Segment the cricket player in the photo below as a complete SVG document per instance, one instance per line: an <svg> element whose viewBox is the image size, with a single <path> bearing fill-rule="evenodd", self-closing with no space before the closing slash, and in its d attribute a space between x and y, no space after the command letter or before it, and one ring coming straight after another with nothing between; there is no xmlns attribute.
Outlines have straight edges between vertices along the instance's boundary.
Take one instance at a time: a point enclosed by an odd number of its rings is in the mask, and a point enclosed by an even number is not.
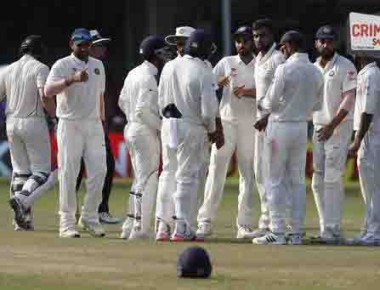
<svg viewBox="0 0 380 290"><path fill-rule="evenodd" d="M57 114L59 121L57 131L59 178L59 192L60 196L59 209L60 220L59 229L59 235L63 238L75 238L80 236L75 227L76 221L75 214L77 206L75 187L80 168L81 157L84 159L87 175L86 185L87 191L78 224L82 228L86 230L95 237L105 237L105 232L99 221L98 209L102 196L102 189L106 172L106 158L104 134L102 123L104 119L104 101L103 97L105 89L105 73L103 64L100 60L90 57L90 51L92 38L89 31L84 28L77 28L72 33L69 45L72 50L72 54L55 62L49 74L45 90L47 97L57 96Z"/></svg>
<svg viewBox="0 0 380 290"><path fill-rule="evenodd" d="M269 89L266 96L259 105L271 112L266 130L265 146L267 150L266 155L268 159L268 190L271 231L264 236L252 239L254 244L286 244L285 233L286 228L285 217L288 197L291 199L291 223L292 231L289 244L302 244L302 237L306 205L306 192L304 180L306 157L307 133L307 118L312 111L320 109L322 99L323 79L321 72L309 61L308 54L304 52L304 39L302 33L295 31L289 31L282 36L280 43L282 52L287 60L277 68L272 84Z"/></svg>
<svg viewBox="0 0 380 290"><path fill-rule="evenodd" d="M358 74L356 100L355 104L354 121L355 138L353 142L349 147L349 152L351 156L355 155L358 150L357 161L359 172L360 186L365 206L365 213L364 226L362 232L359 237L354 240L355 243L363 245L380 245L380 142L380 70L378 62L373 56L361 55L360 62L361 69Z"/></svg>
<svg viewBox="0 0 380 290"><path fill-rule="evenodd" d="M264 99L271 83L274 77L275 72L278 66L285 61L283 54L275 48L277 45L274 41L274 34L272 21L266 18L255 21L252 26L253 38L255 46L258 52L255 62L256 101L257 105ZM265 186L265 179L267 175L266 168L266 161L264 157L265 135L265 130L257 130L255 138L255 153L254 163L255 179L260 198L261 208L261 214L259 220L258 227L259 228L252 233L253 238L264 236L269 230L269 225L270 221L269 217L268 198ZM267 124L269 113L262 110L262 108L257 108L257 121L255 127L260 129L262 124Z"/></svg>
<svg viewBox="0 0 380 290"><path fill-rule="evenodd" d="M34 202L54 185L54 174L50 174L51 170L51 156L50 139L44 109L51 117L55 117L55 105L54 100L46 98L44 91L45 83L50 69L42 62L46 49L42 37L38 35L30 35L23 40L20 49L21 58L15 62L4 68L0 76L0 96L6 96L6 131L10 147L12 169L12 176L10 188L10 204L15 214L14 222L15 230L33 230L31 207Z"/></svg>
<svg viewBox="0 0 380 290"><path fill-rule="evenodd" d="M223 94L219 108L225 143L219 151L215 145L212 146L210 164L205 187L203 204L199 210L197 235L202 236L212 235L212 224L215 219L217 210L221 200L230 159L236 150L240 179L238 202L238 213L236 221L237 229L237 238L252 238L252 228L253 186L254 169L253 171L255 130L253 126L256 118L256 95L254 75L255 65L255 59L253 53L252 29L247 26L241 26L234 33L235 46L238 55L223 57L215 67L213 71L218 81L218 86L223 89Z"/></svg>
<svg viewBox="0 0 380 290"><path fill-rule="evenodd" d="M353 109L355 101L357 72L353 63L336 52L337 34L329 24L319 28L315 37L315 46L320 56L315 62L315 66L320 70L324 77L324 84L322 109L313 114L314 133L313 138L313 167L312 188L320 222L320 241L326 243L339 243L341 239L341 231L340 227L343 209L345 192L344 191L343 178L349 144L351 139L353 126Z"/></svg>
<svg viewBox="0 0 380 290"><path fill-rule="evenodd" d="M198 29L191 34L186 43L184 56L169 63L162 71L160 82L159 105L163 116L169 119L169 146L176 149L176 154L178 165L176 172L176 191L174 195L175 215L175 227L171 237L171 241L187 241L196 239L195 231L191 228L191 212L193 196L197 194L201 168L203 164L202 159L205 153L208 133L214 137L218 148L223 146L222 136L214 134L216 130L215 119L217 115L218 107L212 72L204 61L211 52L212 44L210 36L202 30Z"/></svg>
<svg viewBox="0 0 380 290"><path fill-rule="evenodd" d="M144 57L144 62L127 74L119 100L119 105L121 109L126 115L128 124L127 124L124 135L130 152L134 173L135 173L133 190L134 196L134 221L132 231L129 227L129 217L125 222L122 229L121 238L130 240L147 238L151 237L151 224L153 207L155 202L158 182L158 175L160 151L160 144L159 135L161 127L161 121L158 104L158 90L157 77L165 62L165 42L163 38L155 34L144 39L140 46L140 54Z"/></svg>
<svg viewBox="0 0 380 290"><path fill-rule="evenodd" d="M161 135L162 157L162 171L159 178L156 207L156 241L169 241L171 233L174 229L174 225L173 216L175 215L174 210L174 202L173 197L176 190L176 186L175 173L177 169L177 162L176 149L170 146L170 140L169 136L170 122L169 118L162 118ZM195 30L193 27L187 26L176 27L175 35L170 35L165 38L166 43L170 45L175 45L177 50L177 55L176 59L181 58L184 54L184 50L186 41ZM161 82L159 86L159 94L163 100L165 94L169 93L167 88ZM173 61L169 61L165 66L171 66Z"/></svg>
<svg viewBox="0 0 380 290"><path fill-rule="evenodd" d="M113 184L113 179L115 167L115 163L111 148L110 141L108 135L108 126L106 120L103 123L105 139L106 149L106 155L107 171L102 191L102 200L98 210L99 212L99 218L100 222L107 224L116 224L122 221L118 218L111 215L109 208L109 199L111 192ZM92 37L91 56L105 62L107 58L108 54L108 49L107 45L111 40L111 38L103 38L97 30L89 30ZM76 186L76 191L78 191L85 171L83 159L82 159L80 171L77 181ZM107 93L107 89L105 97L106 99Z"/></svg>

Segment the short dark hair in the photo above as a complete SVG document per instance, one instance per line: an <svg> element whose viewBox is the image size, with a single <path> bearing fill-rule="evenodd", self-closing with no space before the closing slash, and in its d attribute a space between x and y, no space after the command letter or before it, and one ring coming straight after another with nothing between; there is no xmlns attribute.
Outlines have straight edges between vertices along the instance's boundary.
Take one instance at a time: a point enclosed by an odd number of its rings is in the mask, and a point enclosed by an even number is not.
<svg viewBox="0 0 380 290"><path fill-rule="evenodd" d="M253 22L252 26L252 30L258 30L263 28L267 28L269 31L273 33L273 23L271 19L267 18L262 18L264 19L259 19L254 22Z"/></svg>

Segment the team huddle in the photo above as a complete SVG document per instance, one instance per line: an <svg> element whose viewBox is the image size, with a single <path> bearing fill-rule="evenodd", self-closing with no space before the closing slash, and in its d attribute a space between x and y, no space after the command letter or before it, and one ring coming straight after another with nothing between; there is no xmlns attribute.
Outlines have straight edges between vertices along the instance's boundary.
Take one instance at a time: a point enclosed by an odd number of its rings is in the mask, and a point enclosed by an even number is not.
<svg viewBox="0 0 380 290"><path fill-rule="evenodd" d="M275 32L270 19L259 19L251 26L240 26L233 34L237 55L223 57L213 68L208 59L215 49L211 36L203 30L186 26L178 27L175 34L165 37L151 35L141 42L139 51L144 61L128 73L119 97L119 106L127 118L124 134L132 162L134 178L129 197L127 217L122 227L120 238L129 240L148 239L155 235L155 241L200 241L213 234L213 225L222 196L230 159L235 151L239 172L238 212L236 218L236 239L251 239L254 244L287 244L298 245L303 243L306 202L305 169L308 129L308 122L312 120L314 127L312 188L320 222L320 235L314 238L318 242L332 244L345 243L341 227L344 198L343 176L347 155L357 156L361 190L366 208L362 232L348 243L367 245L380 245L380 105L380 70L375 56L364 53L356 55L359 72L351 61L336 52L337 33L330 25L321 26L315 34L315 47L320 56L314 64L310 62L304 36L298 31L292 30L285 33L277 44L274 39ZM106 172L106 140L102 123L104 115L105 71L102 62L90 55L93 38L87 29L80 28L73 32L70 41L71 55L57 61L50 69L38 60L41 47L35 45L37 36L28 37L21 46L22 57L2 71L0 78L0 96L6 96L7 135L9 140L13 170L10 203L13 210L15 228L32 229L31 205L54 185L58 173L59 187L59 236L65 238L80 237L76 225L99 237L106 235L98 214ZM57 138L58 144L58 170L51 172L49 135L44 114L58 118ZM76 185L82 158L85 164L87 193L78 220L75 215L77 210ZM257 228L253 223L253 203L255 186L259 194L261 211ZM168 61L167 45L176 46L177 57ZM205 196L198 211L198 194ZM159 175L160 157L162 155L162 171Z"/></svg>

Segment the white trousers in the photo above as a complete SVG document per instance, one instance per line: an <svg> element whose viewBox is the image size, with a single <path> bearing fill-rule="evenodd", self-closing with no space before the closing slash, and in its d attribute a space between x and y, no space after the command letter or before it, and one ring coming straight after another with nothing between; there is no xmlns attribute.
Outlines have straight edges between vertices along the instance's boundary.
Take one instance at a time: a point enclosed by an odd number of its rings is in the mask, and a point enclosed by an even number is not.
<svg viewBox="0 0 380 290"><path fill-rule="evenodd" d="M269 121L266 131L267 136L265 137L268 161L268 176L266 188L268 193L270 220L270 227L272 232L279 234L284 234L286 230L286 210L290 200L291 207L290 218L290 224L294 234L299 234L303 232L306 206L306 192L304 179L305 173L306 156L307 134L307 122L275 122Z"/></svg>
<svg viewBox="0 0 380 290"><path fill-rule="evenodd" d="M364 138L358 153L358 158L357 162L359 171L360 183L361 190L365 205L365 213L364 230L368 233L380 238L380 134L376 133L368 132Z"/></svg>
<svg viewBox="0 0 380 290"><path fill-rule="evenodd" d="M175 175L178 167L177 156L177 150L169 147L169 123L167 119L163 119L161 131L162 153L162 170L159 179L156 208L156 218L164 222L169 225L173 225L173 216L175 216L174 207L174 202L173 198L176 190L176 179ZM208 139L205 139L204 150L203 149L202 165L199 174L200 176L198 189L198 193L191 196L192 199L191 204L191 219L189 222L192 227L195 221L198 208L198 195L201 190L203 195L204 185L207 173L210 157L209 148L208 150L209 144Z"/></svg>
<svg viewBox="0 0 380 290"><path fill-rule="evenodd" d="M135 204L134 211L134 216L141 216L141 231L146 233L151 231L152 214L155 202L157 189L160 152L160 144L158 135L142 135L140 136L127 136L126 139L131 156L132 164L134 172L134 176L133 189L135 194L134 203Z"/></svg>
<svg viewBox="0 0 380 290"><path fill-rule="evenodd" d="M51 155L50 138L46 120L40 117L20 118L16 118L8 117L6 123L6 128L10 149L11 161L13 170L10 195L16 194L22 201L25 207L30 207L32 203L49 190L54 185L54 181L50 183L49 175L51 168ZM22 190L24 194L19 194ZM49 180L48 184L44 183ZM24 195L26 191L28 194Z"/></svg>
<svg viewBox="0 0 380 290"><path fill-rule="evenodd" d="M255 150L254 167L256 186L259 194L260 200L260 205L261 211L258 225L260 229L265 229L269 228L269 224L270 220L269 215L268 196L265 188L266 180L268 173L268 160L265 159L265 132L256 132L255 143Z"/></svg>
<svg viewBox="0 0 380 290"><path fill-rule="evenodd" d="M194 209L194 200L196 200L202 169L204 165L204 159L206 155L205 150L208 150L207 144L207 134L206 129L202 126L196 125L180 119L178 121L178 146L176 154L178 165L176 172L176 191L174 195L175 215L178 219L184 220L187 224L192 225L192 212Z"/></svg>
<svg viewBox="0 0 380 290"><path fill-rule="evenodd" d="M209 170L206 182L204 194L204 200L198 214L198 223L209 222L213 222L216 216L217 210L221 201L229 163L234 152L236 151L239 173L240 176L239 181L238 211L236 222L238 226L251 226L252 222L253 197L254 157L254 144L255 134L253 125L253 121L249 120L236 123L222 122L225 142L224 146L218 150L215 145L212 146Z"/></svg>
<svg viewBox="0 0 380 290"><path fill-rule="evenodd" d="M332 136L326 141L317 141L317 132L321 127L315 125L313 139L313 167L312 188L319 217L321 236L324 236L326 231L339 235L340 233L340 226L343 212L344 198L345 196L343 178L347 157L348 147L351 139L353 126L352 121L345 121L337 128Z"/></svg>
<svg viewBox="0 0 380 290"><path fill-rule="evenodd" d="M102 191L104 180L106 173L106 155L104 133L102 124L100 120L70 120L60 119L58 125L57 133L58 151L59 181L60 205L59 203L60 225L60 230L62 231L73 228L76 222L75 215L77 204L76 192L75 189L77 177L80 169L81 158L83 157L87 174L86 183L86 187L87 191L85 196L81 214L84 219L98 222L98 207L102 198Z"/></svg>

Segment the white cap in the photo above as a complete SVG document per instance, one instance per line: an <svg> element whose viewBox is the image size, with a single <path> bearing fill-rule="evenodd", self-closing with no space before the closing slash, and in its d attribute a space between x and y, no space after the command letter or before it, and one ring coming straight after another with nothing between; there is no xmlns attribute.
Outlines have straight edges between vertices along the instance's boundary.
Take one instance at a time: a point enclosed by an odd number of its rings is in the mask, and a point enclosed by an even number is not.
<svg viewBox="0 0 380 290"><path fill-rule="evenodd" d="M95 44L106 43L111 41L111 38L103 38L97 30L90 30L90 34L92 39L92 43L93 45Z"/></svg>
<svg viewBox="0 0 380 290"><path fill-rule="evenodd" d="M189 38L193 31L195 31L195 28L188 26L182 26L176 28L176 32L175 35L170 35L165 37L165 41L170 45L175 45L176 43L176 38L180 37L185 38Z"/></svg>

